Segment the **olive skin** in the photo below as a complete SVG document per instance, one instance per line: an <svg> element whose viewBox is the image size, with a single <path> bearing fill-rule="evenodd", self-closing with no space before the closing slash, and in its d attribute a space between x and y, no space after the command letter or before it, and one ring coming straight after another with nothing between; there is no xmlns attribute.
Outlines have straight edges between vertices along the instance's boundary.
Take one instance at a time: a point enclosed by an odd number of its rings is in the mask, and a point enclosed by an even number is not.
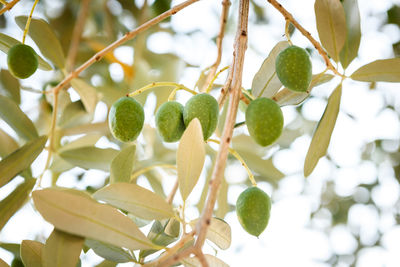
<svg viewBox="0 0 400 267"><path fill-rule="evenodd" d="M122 97L113 104L110 110L109 115L109 127L114 137L119 140L123 142L130 142L135 140L139 135L143 127L144 121L144 111L142 106L134 99L130 97Z"/></svg>
<svg viewBox="0 0 400 267"><path fill-rule="evenodd" d="M212 135L216 128L218 121L219 108L218 103L215 98L208 94L202 93L203 94L198 94L190 98L186 104L184 110L183 115L184 121L186 128L193 118L198 118L201 124L203 133L204 140L206 140Z"/></svg>
<svg viewBox="0 0 400 267"><path fill-rule="evenodd" d="M278 104L274 101L268 98L263 97L252 101L248 106L246 111L245 118L246 124L250 135L254 140L257 143L262 146L267 146L271 144L277 140L281 134L283 129L284 120L282 111Z"/></svg>
<svg viewBox="0 0 400 267"><path fill-rule="evenodd" d="M38 66L38 57L36 53L33 48L27 45L23 44L17 44L10 48L8 52L7 59L8 68L12 75L16 77L16 78L25 79L29 77L37 70Z"/></svg>
<svg viewBox="0 0 400 267"><path fill-rule="evenodd" d="M184 106L176 101L168 101L160 106L156 113L155 120L157 130L160 135L165 142L174 142L179 141L185 129L185 126L183 118L183 114Z"/></svg>
<svg viewBox="0 0 400 267"><path fill-rule="evenodd" d="M270 196L256 186L247 189L240 194L237 200L236 205L236 212L239 221L242 226L248 233L257 237L264 231L268 224L270 216L271 204Z"/></svg>
<svg viewBox="0 0 400 267"><path fill-rule="evenodd" d="M312 77L312 66L308 52L302 48L292 45L280 52L277 57L275 62L276 72L277 76L284 86L291 90L295 91L304 92L308 90Z"/></svg>

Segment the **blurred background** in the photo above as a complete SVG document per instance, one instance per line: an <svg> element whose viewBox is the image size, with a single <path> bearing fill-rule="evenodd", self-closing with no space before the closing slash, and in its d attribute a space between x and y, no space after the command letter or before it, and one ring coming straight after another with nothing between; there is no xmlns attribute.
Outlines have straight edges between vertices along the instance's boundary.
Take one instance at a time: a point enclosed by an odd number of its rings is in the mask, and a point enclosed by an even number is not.
<svg viewBox="0 0 400 267"><path fill-rule="evenodd" d="M327 98L341 79L337 78L313 89L311 96L299 106L284 106L285 132L275 145L263 149L252 142L244 126L236 129L233 145L255 174L260 187L271 195L273 202L270 221L266 230L258 239L249 235L241 228L233 211L238 196L249 184L245 170L231 157L225 173L226 182L221 189L216 214L227 221L232 228L232 246L226 251L218 250L211 244L204 245L206 251L219 257L231 266L315 266L400 267L400 164L400 85L388 83L364 83L345 80L340 112L326 157L321 159L313 173L306 180L303 175L303 165L312 134L326 106ZM105 125L96 138L96 147L117 149L124 145L111 138L105 123L108 107L118 98L153 81L175 81L193 88L202 70L211 65L217 56L216 39L219 29L220 1L202 0L121 46L104 59L87 69L82 75L84 80L96 88L99 101L93 114L66 107L80 102L78 94L71 89L61 96L64 103L59 127L69 129L90 123ZM75 67L79 66L96 52L142 23L180 2L167 0L91 0ZM359 54L346 71L348 75L361 66L378 59L400 56L400 0L359 1L362 35ZM249 42L244 68L243 87L250 89L253 77L276 42L284 40L285 19L266 1L252 0L249 21ZM160 88L141 95L136 98L145 105L146 125L138 140L137 168L153 162L174 163L177 144L162 144L154 129L154 113L157 107L166 100L172 88ZM24 239L35 239L43 242L53 229L34 209L32 202L28 202L6 225L0 232L0 258L11 264L18 244ZM47 134L50 124L51 100L28 89L44 90L50 82L60 82L63 74L59 71L38 71L31 78L20 81L22 87L29 90L21 90L21 108L34 121L40 133ZM59 38L66 55L81 1L41 0L33 15L49 22ZM58 169L54 164L44 177L44 184L49 187L54 180L60 186L76 188L92 192L106 183L110 173L103 170L86 170L76 167ZM284 0L280 3L317 39L313 1ZM211 145L202 177L189 199L187 217L192 220L198 217L205 198L204 186L209 177L216 146ZM29 14L33 1L24 0L0 17L0 32L20 40L23 34L14 21L15 16ZM173 173L158 169L138 178L138 184L148 187L160 194L168 194L175 181ZM238 1L232 1L223 46L221 68L230 64L237 21ZM296 30L291 38L294 44L308 49L312 55L313 73L318 73L326 69L322 59L307 40ZM81 255L82 266L95 266L103 260L91 251ZM35 162L32 170L34 178L39 176L44 168L46 156L44 151ZM0 189L0 200L5 198L23 179L19 177ZM75 133L60 138L60 147L83 136ZM18 136L1 120L0 128L18 141ZM183 104L190 96L187 92L178 93L178 100ZM6 70L6 54L0 52L0 67ZM8 94L3 88L6 78L0 79L0 94ZM225 71L216 81L216 85L225 83ZM241 106L238 122L243 121L245 106ZM217 97L219 92L217 87L211 93ZM27 43L37 48L29 37ZM174 203L181 204L179 195ZM121 264L117 266L132 266L132 264Z"/></svg>

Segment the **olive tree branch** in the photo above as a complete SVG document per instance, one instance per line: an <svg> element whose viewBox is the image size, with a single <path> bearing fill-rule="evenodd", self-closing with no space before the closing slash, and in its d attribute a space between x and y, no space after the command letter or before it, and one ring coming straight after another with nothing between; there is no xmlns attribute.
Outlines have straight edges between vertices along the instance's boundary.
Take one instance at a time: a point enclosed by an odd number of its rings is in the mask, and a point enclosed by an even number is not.
<svg viewBox="0 0 400 267"><path fill-rule="evenodd" d="M12 9L13 8L15 4L16 4L21 0L14 0L10 2L4 7L0 10L0 15L1 15L7 11Z"/></svg>
<svg viewBox="0 0 400 267"><path fill-rule="evenodd" d="M312 43L315 48L323 58L327 67L328 68L333 71L336 75L343 77L346 77L338 71L333 65L328 56L326 52L322 47L320 43L313 38L310 33L295 20L291 13L286 10L282 5L275 0L267 0L270 4L278 10L284 17L286 21L290 21L308 40Z"/></svg>

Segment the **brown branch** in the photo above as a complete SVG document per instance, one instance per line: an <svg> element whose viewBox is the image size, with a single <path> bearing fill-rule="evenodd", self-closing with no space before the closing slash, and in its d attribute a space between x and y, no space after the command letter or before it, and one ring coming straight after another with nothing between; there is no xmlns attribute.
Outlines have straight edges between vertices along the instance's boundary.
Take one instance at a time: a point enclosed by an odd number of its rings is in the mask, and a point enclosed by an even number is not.
<svg viewBox="0 0 400 267"><path fill-rule="evenodd" d="M0 15L1 15L7 11L14 7L15 3L16 4L21 0L14 0L10 2L4 7L0 10Z"/></svg>
<svg viewBox="0 0 400 267"><path fill-rule="evenodd" d="M208 75L207 73L206 81L200 91L204 91L207 87L213 78L216 73L217 69L220 64L222 55L222 42L224 37L225 27L226 25L229 12L229 8L231 4L230 0L223 0L222 3L222 10L220 20L220 25L219 34L217 38L217 58L215 62L210 68Z"/></svg>
<svg viewBox="0 0 400 267"><path fill-rule="evenodd" d="M79 43L83 30L88 12L89 8L90 0L83 0L81 3L80 11L73 30L72 39L70 45L66 62L66 70L69 71L74 67L76 56L78 51Z"/></svg>
<svg viewBox="0 0 400 267"><path fill-rule="evenodd" d="M325 62L326 66L336 74L342 77L344 77L344 75L339 72L333 65L324 49L322 48L321 44L312 37L310 33L295 20L291 13L290 13L279 3L275 0L266 0L274 7L284 16L285 20L290 21L314 46L322 57Z"/></svg>
<svg viewBox="0 0 400 267"><path fill-rule="evenodd" d="M179 184L178 178L175 183L173 188L172 189L170 193L166 199L167 203L171 204L177 191Z"/></svg>

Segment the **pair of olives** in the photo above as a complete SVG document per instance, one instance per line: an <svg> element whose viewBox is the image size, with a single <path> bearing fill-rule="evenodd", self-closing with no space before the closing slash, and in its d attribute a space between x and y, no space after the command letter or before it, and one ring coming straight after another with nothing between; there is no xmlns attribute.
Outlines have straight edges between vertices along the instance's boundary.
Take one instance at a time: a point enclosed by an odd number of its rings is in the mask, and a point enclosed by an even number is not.
<svg viewBox="0 0 400 267"><path fill-rule="evenodd" d="M8 50L7 60L8 68L12 75L16 77L16 78L25 79L31 76L37 70L38 66L38 56L32 47L24 44L17 44L12 47Z"/></svg>
<svg viewBox="0 0 400 267"><path fill-rule="evenodd" d="M215 130L217 125L219 109L217 101L209 94L198 94L189 99L185 106L175 101L169 101L160 106L156 114L155 120L157 129L160 135L165 142L176 142L180 139L185 129L194 118L198 118L202 126L203 135L205 141L209 138ZM122 97L112 105L109 115L109 126L114 137L121 141L125 142L134 141L138 136L143 128L144 120L144 113L143 108L135 99L128 97Z"/></svg>

